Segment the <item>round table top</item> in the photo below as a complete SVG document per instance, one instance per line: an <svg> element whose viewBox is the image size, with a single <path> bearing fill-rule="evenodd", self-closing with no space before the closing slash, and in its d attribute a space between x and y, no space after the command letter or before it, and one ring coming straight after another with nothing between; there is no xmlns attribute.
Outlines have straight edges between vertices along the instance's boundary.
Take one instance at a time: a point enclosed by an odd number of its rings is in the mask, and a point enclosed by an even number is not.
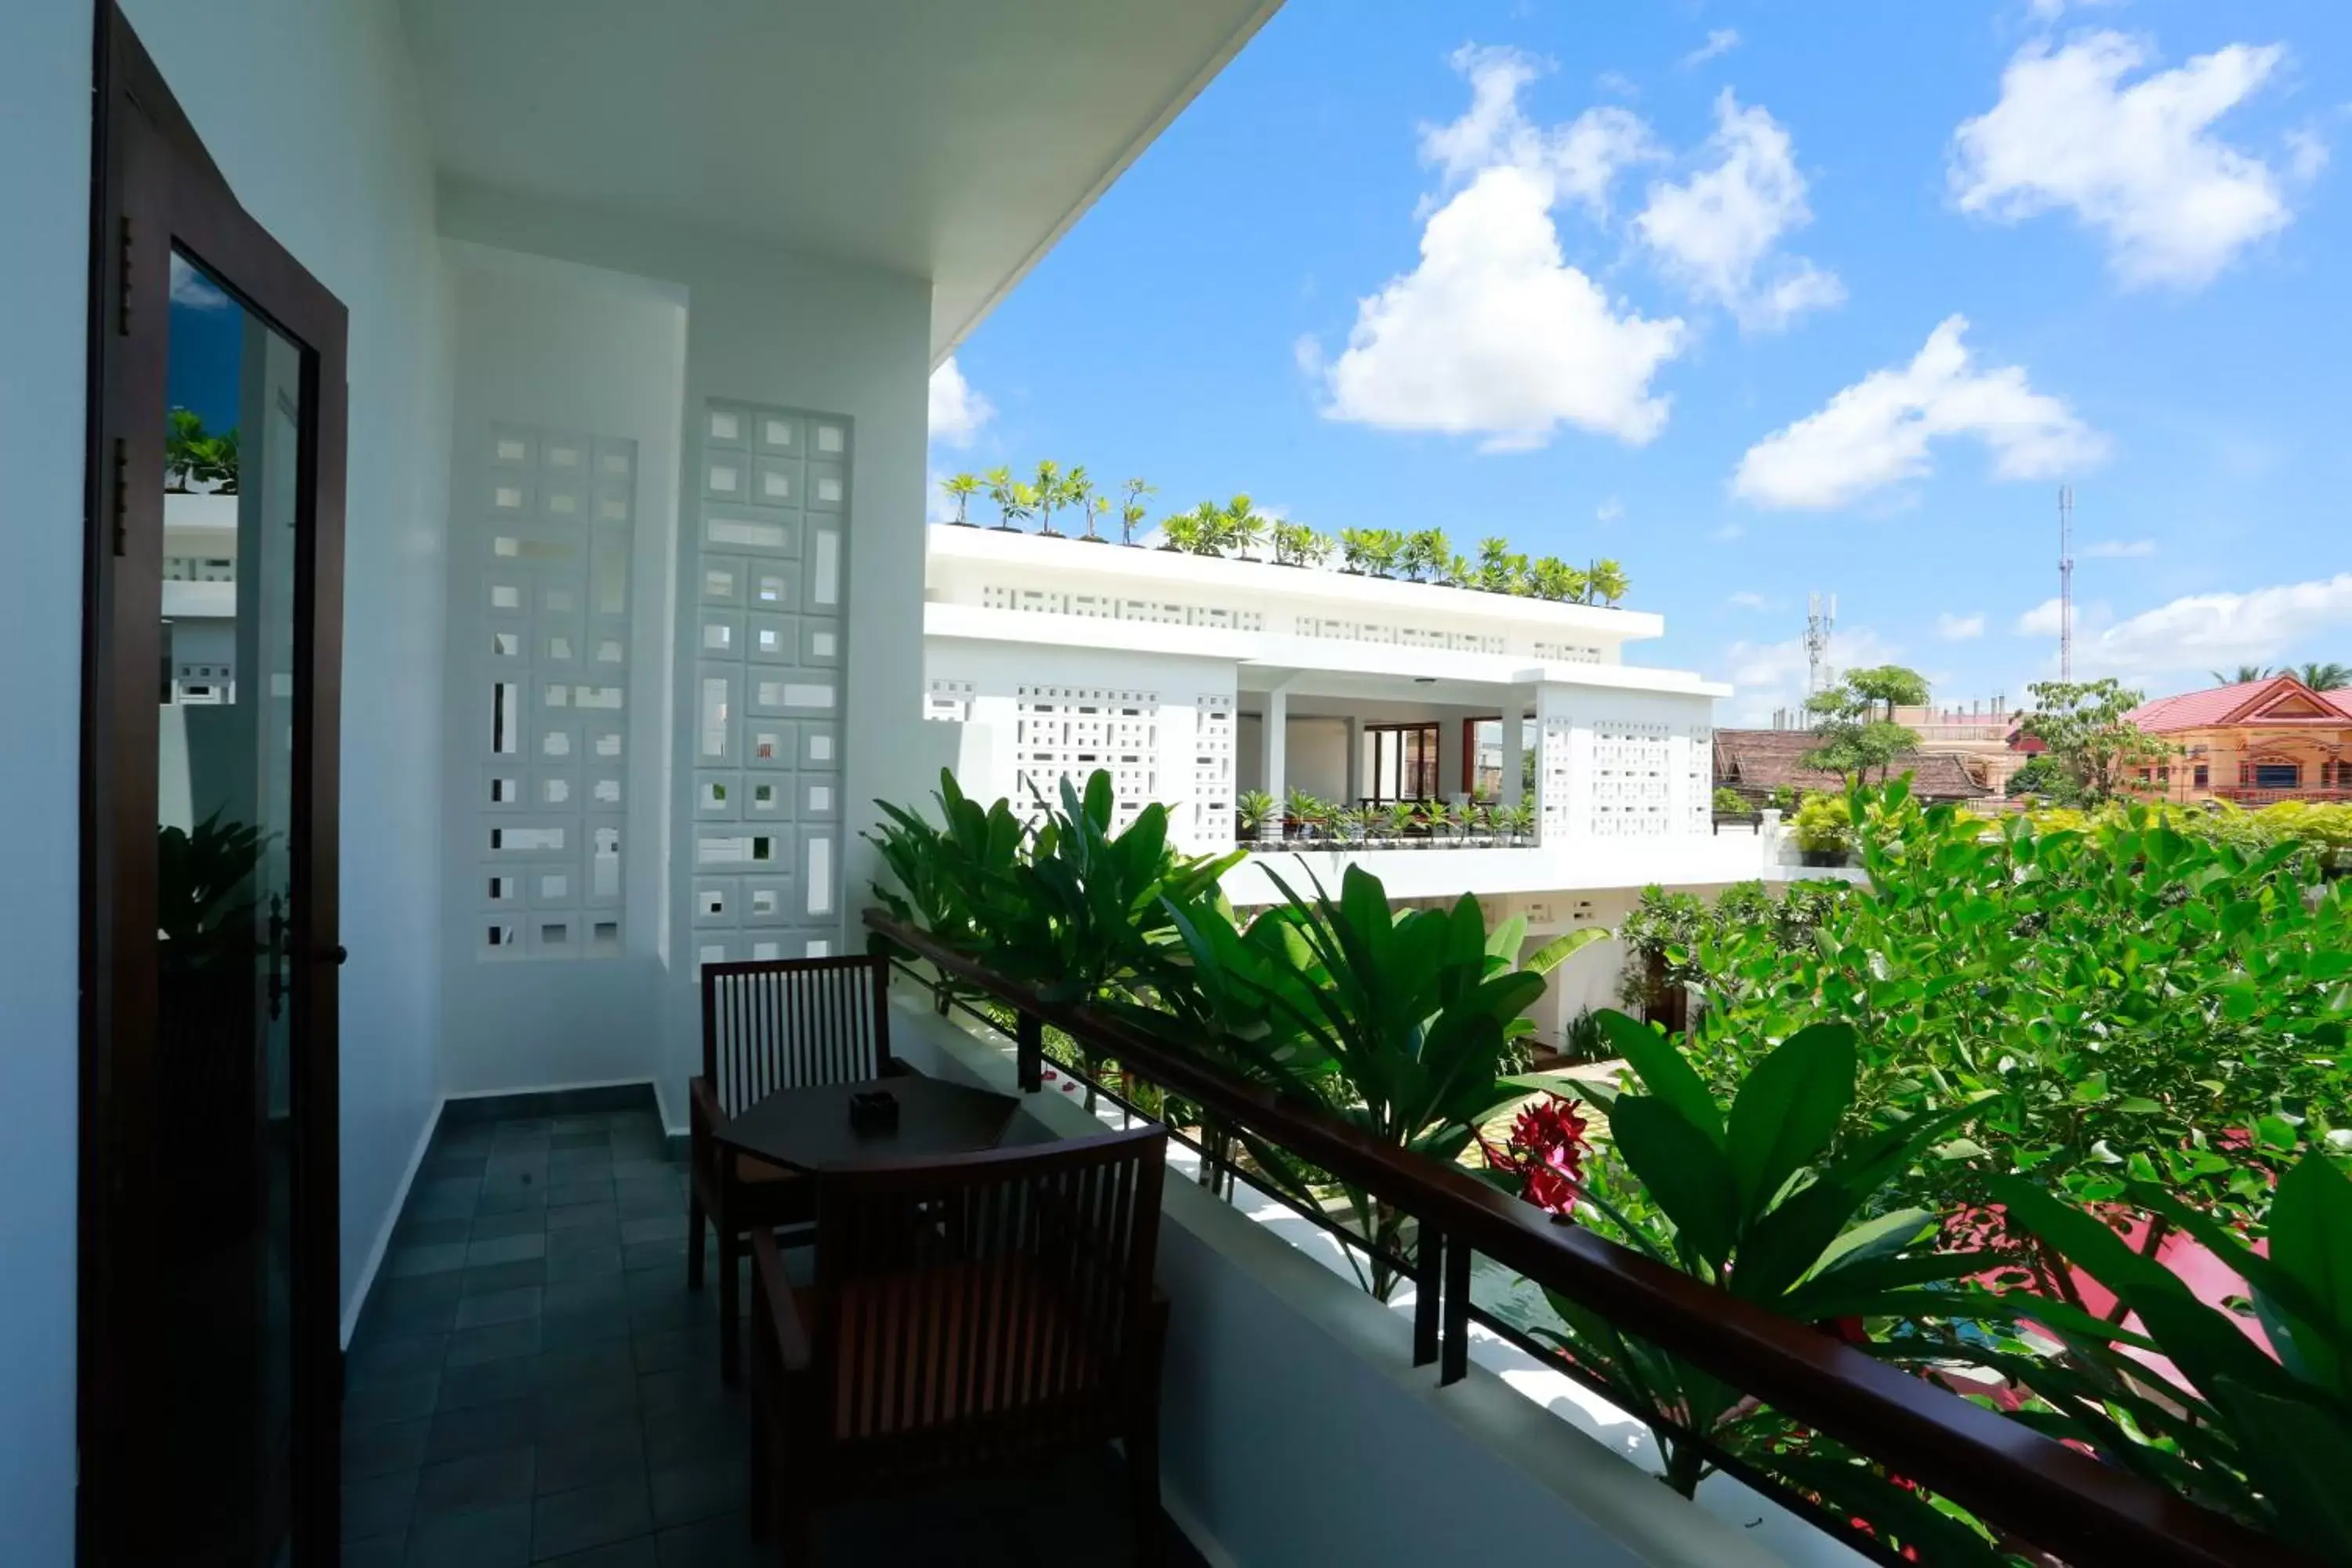
<svg viewBox="0 0 2352 1568"><path fill-rule="evenodd" d="M772 1093L730 1119L716 1134L721 1143L774 1164L804 1171L997 1148L1020 1109L1018 1097L908 1073L866 1080L791 1088ZM850 1124L850 1101L855 1095L876 1090L888 1091L898 1102L898 1126L887 1131L862 1131Z"/></svg>

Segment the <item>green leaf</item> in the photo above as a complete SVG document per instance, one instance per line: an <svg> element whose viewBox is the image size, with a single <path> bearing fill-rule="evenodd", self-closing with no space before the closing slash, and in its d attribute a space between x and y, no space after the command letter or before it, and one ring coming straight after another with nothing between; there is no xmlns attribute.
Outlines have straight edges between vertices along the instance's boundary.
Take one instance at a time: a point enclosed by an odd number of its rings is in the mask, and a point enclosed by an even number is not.
<svg viewBox="0 0 2352 1568"><path fill-rule="evenodd" d="M2352 1383L2347 1383L2347 1359L2352 1359L2352 1183L2319 1155L2306 1155L2281 1179L2270 1217L2270 1261L2302 1289L2296 1314L2309 1320L2308 1331L2296 1333L2296 1344L2315 1379L2333 1388L2338 1395L2352 1401Z"/></svg>
<svg viewBox="0 0 2352 1568"><path fill-rule="evenodd" d="M1565 933L1540 947L1519 962L1519 968L1538 974L1548 974L1569 957L1593 942L1608 938L1612 933L1604 928L1588 927Z"/></svg>
<svg viewBox="0 0 2352 1568"><path fill-rule="evenodd" d="M1791 1174L1823 1153L1853 1100L1856 1067L1855 1031L1843 1024L1816 1024L1791 1036L1750 1071L1737 1096L1729 1119L1726 1144L1744 1225L1769 1203Z"/></svg>
<svg viewBox="0 0 2352 1568"><path fill-rule="evenodd" d="M1670 1104L1720 1149L1726 1141L1720 1109L1686 1059L1671 1040L1651 1026L1613 1009L1598 1012L1595 1019L1617 1052L1628 1061L1650 1094Z"/></svg>
<svg viewBox="0 0 2352 1568"><path fill-rule="evenodd" d="M1738 1235L1736 1186L1726 1157L1712 1139L1667 1101L1658 1098L1626 1095L1616 1100L1610 1127L1620 1154L1676 1228L1678 1236L1719 1272L1729 1258Z"/></svg>
<svg viewBox="0 0 2352 1568"><path fill-rule="evenodd" d="M2231 1414L2249 1476L2275 1509L2282 1534L2328 1562L2352 1561L2352 1489L2345 1483L2352 1474L2352 1426L2313 1404L2256 1391L2225 1376L2213 1384L2214 1400Z"/></svg>

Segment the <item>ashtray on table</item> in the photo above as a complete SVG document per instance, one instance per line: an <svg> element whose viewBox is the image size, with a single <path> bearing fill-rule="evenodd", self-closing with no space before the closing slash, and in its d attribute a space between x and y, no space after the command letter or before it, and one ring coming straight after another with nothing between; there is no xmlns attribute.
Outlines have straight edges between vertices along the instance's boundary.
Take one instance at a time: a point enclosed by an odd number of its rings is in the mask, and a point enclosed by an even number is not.
<svg viewBox="0 0 2352 1568"><path fill-rule="evenodd" d="M898 1127L899 1105L895 1096L887 1089L876 1089L852 1094L849 1102L850 1123L855 1131L869 1133L893 1131Z"/></svg>

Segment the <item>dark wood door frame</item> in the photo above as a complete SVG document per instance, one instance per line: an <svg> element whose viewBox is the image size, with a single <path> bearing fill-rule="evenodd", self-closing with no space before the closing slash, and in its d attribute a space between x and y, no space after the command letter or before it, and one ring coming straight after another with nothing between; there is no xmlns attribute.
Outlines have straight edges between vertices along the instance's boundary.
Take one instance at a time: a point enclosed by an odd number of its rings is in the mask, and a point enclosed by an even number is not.
<svg viewBox="0 0 2352 1568"><path fill-rule="evenodd" d="M157 921L155 719L160 655L165 383L172 251L183 250L302 353L293 629L296 658L310 663L293 713L291 1084L293 1107L293 1512L298 1561L332 1562L337 1551L341 1377L337 1040L339 726L346 391L346 315L342 306L244 212L138 40L110 0L99 0L95 39L81 805L78 1559L86 1565L161 1562L193 1546L142 1503L172 1460L141 1411L163 1377L150 1319L155 1297L154 1195L171 1173L156 1167L157 995L152 954Z"/></svg>

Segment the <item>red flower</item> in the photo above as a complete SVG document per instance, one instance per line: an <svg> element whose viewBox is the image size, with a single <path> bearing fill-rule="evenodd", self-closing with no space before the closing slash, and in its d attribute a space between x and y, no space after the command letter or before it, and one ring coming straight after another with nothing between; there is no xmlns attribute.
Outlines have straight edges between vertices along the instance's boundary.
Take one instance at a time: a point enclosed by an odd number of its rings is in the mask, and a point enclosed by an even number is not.
<svg viewBox="0 0 2352 1568"><path fill-rule="evenodd" d="M1584 1158L1588 1152L1587 1124L1571 1101L1557 1095L1524 1107L1516 1119L1504 1149L1479 1140L1491 1167L1516 1172L1522 1180L1522 1199L1553 1215L1572 1215L1581 1192Z"/></svg>

